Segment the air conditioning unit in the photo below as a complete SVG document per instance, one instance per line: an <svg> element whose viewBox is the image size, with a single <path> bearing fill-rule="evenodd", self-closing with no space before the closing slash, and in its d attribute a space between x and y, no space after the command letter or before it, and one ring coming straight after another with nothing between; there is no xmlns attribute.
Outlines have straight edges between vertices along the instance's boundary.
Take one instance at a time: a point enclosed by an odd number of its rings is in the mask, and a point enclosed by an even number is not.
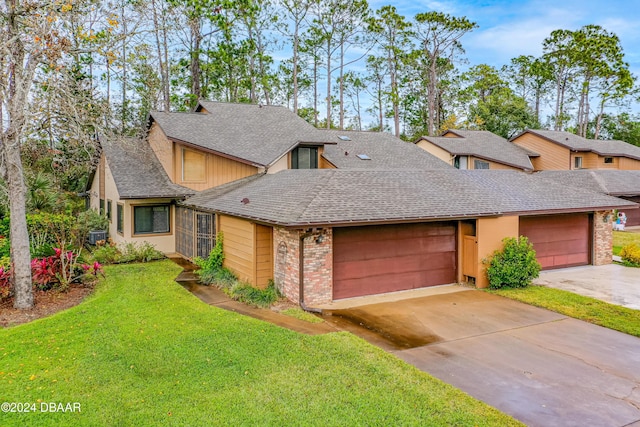
<svg viewBox="0 0 640 427"><path fill-rule="evenodd" d="M102 240L106 240L107 238L107 232L105 231L90 231L89 234L88 238L89 244L94 245L99 241Z"/></svg>

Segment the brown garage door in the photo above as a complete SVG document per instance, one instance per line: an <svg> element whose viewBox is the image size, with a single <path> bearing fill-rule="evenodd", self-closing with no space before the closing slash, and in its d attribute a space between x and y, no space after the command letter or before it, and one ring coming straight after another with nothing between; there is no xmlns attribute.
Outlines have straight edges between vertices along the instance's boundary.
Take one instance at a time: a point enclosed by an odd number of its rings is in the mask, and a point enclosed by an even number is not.
<svg viewBox="0 0 640 427"><path fill-rule="evenodd" d="M560 215L525 217L520 217L520 235L528 237L536 252L538 260L544 269L559 268L590 264L591 242L590 235L591 223L589 214L571 214L569 215Z"/></svg>
<svg viewBox="0 0 640 427"><path fill-rule="evenodd" d="M333 298L338 299L452 283L456 282L456 223L425 223L415 224L334 228L334 275Z"/></svg>
<svg viewBox="0 0 640 427"><path fill-rule="evenodd" d="M626 226L635 226L640 225L640 209L621 209L622 213L623 211L627 217L627 221ZM640 203L640 197L624 197L624 199L637 203Z"/></svg>

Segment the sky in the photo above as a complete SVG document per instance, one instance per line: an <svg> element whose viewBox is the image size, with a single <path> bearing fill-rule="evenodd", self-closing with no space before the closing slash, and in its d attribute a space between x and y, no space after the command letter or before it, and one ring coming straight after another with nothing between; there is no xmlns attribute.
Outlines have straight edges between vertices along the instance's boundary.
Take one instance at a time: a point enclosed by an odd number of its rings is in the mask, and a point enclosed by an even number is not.
<svg viewBox="0 0 640 427"><path fill-rule="evenodd" d="M433 1L429 0L370 0L370 6L374 11L387 4L393 4L401 14L410 20L418 13L434 10L459 17L464 16L478 24L479 28L465 35L461 41L470 65L485 63L498 68L509 63L511 59L521 55L541 56L542 51L542 41L557 29L575 30L587 24L596 24L618 35L625 53L625 57L633 74L640 77L640 5L638 0L526 0L516 1L496 0L492 1L472 0Z"/></svg>

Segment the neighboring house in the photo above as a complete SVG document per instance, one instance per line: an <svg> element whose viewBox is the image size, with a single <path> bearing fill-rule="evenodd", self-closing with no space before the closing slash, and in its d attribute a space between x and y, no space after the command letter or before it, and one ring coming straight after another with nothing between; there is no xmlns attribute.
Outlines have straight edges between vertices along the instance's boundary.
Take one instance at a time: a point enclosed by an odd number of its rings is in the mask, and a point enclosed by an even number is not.
<svg viewBox="0 0 640 427"><path fill-rule="evenodd" d="M469 280L481 288L487 285L482 260L502 245L502 238L525 235L531 240L544 269L589 264L599 265L612 262L612 209L634 209L636 204L586 189L569 187L537 174L527 174L515 171L401 170L333 170L284 171L252 177L199 193L182 203L195 209L215 215L216 230L224 234L225 264L241 278L262 288L271 277L287 297L302 304L319 305L340 299L459 282Z"/></svg>
<svg viewBox="0 0 640 427"><path fill-rule="evenodd" d="M284 107L210 102L202 101L194 113L151 112L149 119L147 140L138 142L135 148L115 143L105 144L99 170L110 171L108 176L101 172L94 174L91 184L91 207L98 209L102 199L106 205L101 208L111 217L116 217L115 209L122 212L120 226L112 225L109 234L114 241L135 241L145 237L165 252L176 252L188 258L196 256L206 257L214 244L213 217L209 213L175 205L175 201L200 191L259 174L276 172L287 169L343 168L408 169L439 169L451 167L431 155L388 134L378 133L323 130L317 129ZM142 208L137 208L131 213L125 200L133 200L131 194L120 192L120 186L111 185L112 190L108 197L100 189L109 185L110 180L116 183L127 178L138 193L144 193L151 182L168 186L161 194L171 196L166 198L146 199L149 210L171 226L161 227L159 221L152 232L141 233L135 220L141 218ZM133 187L123 187L123 191L129 191Z"/></svg>
<svg viewBox="0 0 640 427"><path fill-rule="evenodd" d="M599 140L587 139L567 132L544 130L527 130L509 140L513 143L531 152L532 162L535 170L611 169L624 170L640 170L640 147L622 141L612 140Z"/></svg>
<svg viewBox="0 0 640 427"><path fill-rule="evenodd" d="M194 191L171 182L146 141L129 139L120 141L101 141L102 155L98 166L90 181L90 207L105 214L109 220L109 236L115 243L147 241L155 245L157 249L166 252L175 252L175 202L194 194Z"/></svg>
<svg viewBox="0 0 640 427"><path fill-rule="evenodd" d="M531 153L501 137L488 131L451 129L439 137L433 137L423 136L414 143L431 154L459 169L502 169L526 171L533 171L533 166L529 157Z"/></svg>
<svg viewBox="0 0 640 427"><path fill-rule="evenodd" d="M545 171L539 172L539 174L558 183L577 188L585 188L605 194L640 204L640 171L598 170L577 170L575 171ZM640 225L640 209L624 210L627 217L627 226L636 226Z"/></svg>

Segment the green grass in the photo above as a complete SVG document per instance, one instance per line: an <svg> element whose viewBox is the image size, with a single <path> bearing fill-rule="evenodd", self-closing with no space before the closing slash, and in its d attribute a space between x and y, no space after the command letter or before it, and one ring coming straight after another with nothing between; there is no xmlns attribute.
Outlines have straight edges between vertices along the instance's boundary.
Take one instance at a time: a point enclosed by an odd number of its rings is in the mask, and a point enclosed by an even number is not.
<svg viewBox="0 0 640 427"><path fill-rule="evenodd" d="M316 324L317 323L323 323L324 320L314 315L299 308L288 308L288 309L281 311L281 313L307 322Z"/></svg>
<svg viewBox="0 0 640 427"><path fill-rule="evenodd" d="M526 288L495 290L489 292L532 305L548 309L565 315L632 335L640 337L640 311L612 304L592 298L557 289L540 286L530 286Z"/></svg>
<svg viewBox="0 0 640 427"><path fill-rule="evenodd" d="M107 278L99 284L95 294L80 305L51 317L0 331L0 402L80 402L82 413L50 413L0 414L0 426L55 426L258 425L380 425L442 425L471 426L520 425L517 421L418 370L395 357L348 333L307 336L260 321L204 304L172 280L181 270L169 261L105 267Z"/></svg>
<svg viewBox="0 0 640 427"><path fill-rule="evenodd" d="M622 248L623 247L629 244L635 243L636 245L640 247L640 233L636 233L619 231L613 231L613 255L619 255Z"/></svg>

